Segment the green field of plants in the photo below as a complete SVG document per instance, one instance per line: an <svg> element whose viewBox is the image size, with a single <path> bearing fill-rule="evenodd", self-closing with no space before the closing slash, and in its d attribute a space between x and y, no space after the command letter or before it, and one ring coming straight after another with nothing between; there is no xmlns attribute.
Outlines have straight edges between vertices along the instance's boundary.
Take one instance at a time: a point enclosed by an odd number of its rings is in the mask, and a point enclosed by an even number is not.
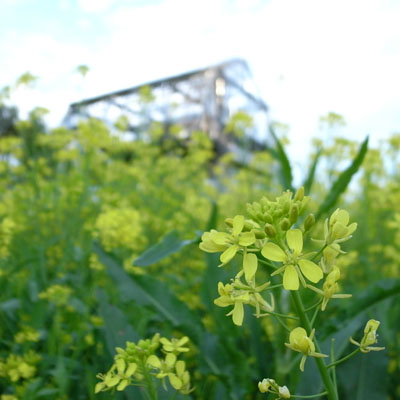
<svg viewBox="0 0 400 400"><path fill-rule="evenodd" d="M189 399L220 400L308 398L356 400L400 399L400 134L394 135L376 147L337 137L326 143L316 140L297 184L283 137L271 127L268 147L243 161L231 152L220 156L205 132L193 132L182 146L177 125L166 134L157 123L150 124L148 132L132 141L123 140L123 133L93 119L82 121L76 129L47 129L42 121L42 109L37 109L25 120L18 121L12 134L0 136L0 400L73 399Z"/></svg>

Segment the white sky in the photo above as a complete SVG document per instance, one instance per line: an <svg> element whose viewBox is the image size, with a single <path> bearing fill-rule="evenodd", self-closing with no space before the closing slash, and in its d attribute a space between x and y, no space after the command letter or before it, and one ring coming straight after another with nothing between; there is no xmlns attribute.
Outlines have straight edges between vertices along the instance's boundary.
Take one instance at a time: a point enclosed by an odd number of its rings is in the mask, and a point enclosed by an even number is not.
<svg viewBox="0 0 400 400"><path fill-rule="evenodd" d="M373 142L400 130L400 0L395 0L166 0L0 0L0 87L14 82L16 78L28 70L40 78L34 90L19 89L12 99L24 112L39 105L50 109L49 124L54 125L60 122L71 102L206 66L237 57L247 59L262 97L270 107L270 118L290 125L291 151L299 161L305 159L310 138L318 135L318 121L320 116L332 111L343 115L348 124L340 133L360 141L369 133ZM79 64L89 65L90 71L85 80L74 72Z"/></svg>

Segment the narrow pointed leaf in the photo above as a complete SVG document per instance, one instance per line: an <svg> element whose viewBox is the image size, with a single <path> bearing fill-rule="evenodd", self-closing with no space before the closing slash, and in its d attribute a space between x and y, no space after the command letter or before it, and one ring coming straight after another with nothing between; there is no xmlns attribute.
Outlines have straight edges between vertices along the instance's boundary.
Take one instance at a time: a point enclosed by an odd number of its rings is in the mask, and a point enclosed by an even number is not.
<svg viewBox="0 0 400 400"><path fill-rule="evenodd" d="M327 213L333 208L337 201L339 197L347 188L352 178L356 173L359 169L363 161L368 150L368 142L369 138L368 135L362 144L356 156L349 167L344 171L340 175L337 180L333 184L331 189L321 205L316 215L316 220L317 220L326 213Z"/></svg>
<svg viewBox="0 0 400 400"><path fill-rule="evenodd" d="M141 255L134 261L134 265L143 267L148 266L154 264L175 253L181 250L182 248L194 243L199 239L197 238L190 240L182 240L179 236L176 230L170 232L163 237L160 242L154 245L149 248Z"/></svg>
<svg viewBox="0 0 400 400"><path fill-rule="evenodd" d="M280 162L280 178L282 186L286 189L288 189L294 192L292 185L292 171L289 160L284 149L275 132L271 125L269 128L270 133L274 140L276 145L276 151L270 153Z"/></svg>
<svg viewBox="0 0 400 400"><path fill-rule="evenodd" d="M315 156L313 161L308 172L307 178L305 180L303 184L304 189L306 194L310 193L315 177L316 169L319 161L322 154L322 150L320 149L319 149Z"/></svg>

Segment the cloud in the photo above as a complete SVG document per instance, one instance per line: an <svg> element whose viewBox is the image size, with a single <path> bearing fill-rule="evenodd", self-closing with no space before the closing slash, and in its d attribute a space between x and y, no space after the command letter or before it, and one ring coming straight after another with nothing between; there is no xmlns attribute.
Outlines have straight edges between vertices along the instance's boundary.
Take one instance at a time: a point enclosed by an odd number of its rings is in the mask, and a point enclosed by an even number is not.
<svg viewBox="0 0 400 400"><path fill-rule="evenodd" d="M102 12L106 10L112 6L113 4L117 3L117 0L78 0L78 4L81 10L86 13L97 13Z"/></svg>
<svg viewBox="0 0 400 400"><path fill-rule="evenodd" d="M10 80L19 68L18 75L28 70L42 78L39 84L46 97L37 97L55 107L65 107L70 102L199 68L238 56L246 58L254 72L255 80L264 98L270 105L272 118L288 123L291 127L290 136L294 149L301 149L311 134L318 133L318 117L330 111L342 113L349 123L348 132L361 139L369 127L381 127L379 135L399 128L399 118L394 110L400 108L398 71L400 67L400 32L397 22L400 18L400 8L393 2L379 0L322 2L318 0L272 0L268 2L252 1L205 0L201 2L190 2L182 0L165 0L159 4L141 2L142 6L132 6L133 2L102 0L94 2L80 0L80 6L83 11L80 24L75 21L72 29L77 29L81 39L74 44L68 36L62 38L30 32L16 31L5 32L0 40L0 53L6 55L2 61L2 78ZM71 73L78 64L88 64L91 70L83 84ZM95 35L85 36L82 32L96 27ZM88 17L92 28L87 26Z"/></svg>

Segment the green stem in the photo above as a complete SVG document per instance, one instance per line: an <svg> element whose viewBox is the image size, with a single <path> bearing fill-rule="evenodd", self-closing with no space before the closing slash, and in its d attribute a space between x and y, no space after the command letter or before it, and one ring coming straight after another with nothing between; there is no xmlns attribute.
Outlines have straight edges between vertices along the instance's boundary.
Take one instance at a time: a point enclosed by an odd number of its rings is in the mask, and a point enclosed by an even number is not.
<svg viewBox="0 0 400 400"><path fill-rule="evenodd" d="M309 307L304 309L305 312L309 311L318 306L322 303L323 300L321 298L318 302L313 305Z"/></svg>
<svg viewBox="0 0 400 400"><path fill-rule="evenodd" d="M325 244L310 260L310 261L314 261L323 251L327 246L327 244Z"/></svg>
<svg viewBox="0 0 400 400"><path fill-rule="evenodd" d="M269 289L274 289L280 287L284 286L282 285L284 284L278 284L270 286L269 286L265 289L271 290Z"/></svg>
<svg viewBox="0 0 400 400"><path fill-rule="evenodd" d="M147 386L147 387L149 394L149 398L152 400L158 400L158 395L157 390L154 386L152 379L148 371L144 362L142 363L142 367L143 375L144 375Z"/></svg>
<svg viewBox="0 0 400 400"><path fill-rule="evenodd" d="M337 386L336 369L334 365L331 371L331 372L331 374L333 383L336 389L336 395L338 396L337 390ZM336 339L332 338L331 345L331 351L330 353L332 362L334 362L336 358L335 355L334 348L334 344L335 340Z"/></svg>
<svg viewBox="0 0 400 400"><path fill-rule="evenodd" d="M289 327L282 321L280 317L276 316L274 316L275 318L280 324L283 328L289 332L291 331Z"/></svg>
<svg viewBox="0 0 400 400"><path fill-rule="evenodd" d="M320 397L329 393L326 391L323 392L318 394L312 395L291 395L290 398L315 398Z"/></svg>
<svg viewBox="0 0 400 400"><path fill-rule="evenodd" d="M328 398L330 400L338 400L335 387L329 375L327 366L322 358L315 358L316 363L327 392ZM301 322L303 326L306 330L309 335L311 333L312 329L309 319L307 315L304 311L302 300L298 291L291 291L291 295L298 313ZM315 337L314 339L315 347L317 352L320 353L321 351L318 343Z"/></svg>
<svg viewBox="0 0 400 400"><path fill-rule="evenodd" d="M341 359L338 360L327 365L326 367L329 368L335 367L337 365L349 359L359 352L360 350L360 348L358 348L351 353Z"/></svg>
<svg viewBox="0 0 400 400"><path fill-rule="evenodd" d="M259 258L258 257L258 262L259 262L268 266L274 269L277 269L277 267L270 263L266 261Z"/></svg>
<svg viewBox="0 0 400 400"><path fill-rule="evenodd" d="M274 312L270 311L265 311L265 314L261 314L258 316L266 316L270 314L271 315L285 318L290 319L299 320L299 318L295 316L291 316L284 314Z"/></svg>
<svg viewBox="0 0 400 400"><path fill-rule="evenodd" d="M315 327L314 326L315 321L317 316L320 309L318 306L317 308L316 308L310 323L311 324L311 328Z"/></svg>

